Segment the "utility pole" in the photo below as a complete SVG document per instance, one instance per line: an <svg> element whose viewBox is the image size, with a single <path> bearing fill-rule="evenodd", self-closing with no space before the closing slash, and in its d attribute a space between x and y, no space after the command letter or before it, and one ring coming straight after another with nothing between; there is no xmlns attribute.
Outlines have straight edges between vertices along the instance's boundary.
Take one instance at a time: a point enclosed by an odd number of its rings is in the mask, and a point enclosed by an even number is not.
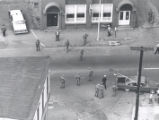
<svg viewBox="0 0 159 120"><path fill-rule="evenodd" d="M139 67L138 70L138 81L136 95L136 100L135 113L134 120L138 120L138 116L139 106L139 97L140 87L141 79L142 69L142 65L143 59L144 51L153 51L153 48L148 47L144 47L140 46L142 47L130 47L131 50L135 50L140 51Z"/></svg>
<svg viewBox="0 0 159 120"><path fill-rule="evenodd" d="M97 37L97 41L99 41L100 33L100 28L101 16L101 0L99 0L99 4L100 8L98 20L98 26Z"/></svg>

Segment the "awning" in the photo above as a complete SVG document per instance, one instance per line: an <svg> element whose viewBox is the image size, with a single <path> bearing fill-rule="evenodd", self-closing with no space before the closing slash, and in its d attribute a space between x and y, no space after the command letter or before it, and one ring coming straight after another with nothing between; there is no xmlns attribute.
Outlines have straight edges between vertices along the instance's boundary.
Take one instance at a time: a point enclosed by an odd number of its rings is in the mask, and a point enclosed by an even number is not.
<svg viewBox="0 0 159 120"><path fill-rule="evenodd" d="M128 4L132 6L133 11L136 11L136 9L133 2L129 0L121 0L123 1L119 2L118 7L117 5L116 11L119 11L122 6L126 4Z"/></svg>
<svg viewBox="0 0 159 120"><path fill-rule="evenodd" d="M53 6L57 7L58 9L59 7L59 11L61 9L60 5L58 3L52 2L50 3L48 3L45 7L43 11L43 14L46 14L47 9Z"/></svg>

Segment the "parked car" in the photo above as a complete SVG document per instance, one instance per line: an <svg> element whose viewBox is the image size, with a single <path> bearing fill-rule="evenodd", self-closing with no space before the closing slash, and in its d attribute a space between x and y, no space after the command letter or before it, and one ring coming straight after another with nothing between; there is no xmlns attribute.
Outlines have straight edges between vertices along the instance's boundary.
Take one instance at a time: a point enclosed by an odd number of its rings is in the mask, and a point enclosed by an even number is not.
<svg viewBox="0 0 159 120"><path fill-rule="evenodd" d="M27 30L26 22L24 18L23 14L21 10L10 10L9 13L9 17L11 21L12 27L15 34L26 33L28 33L28 28Z"/></svg>
<svg viewBox="0 0 159 120"><path fill-rule="evenodd" d="M118 89L121 89L129 91L129 90L134 91L138 90L137 89L137 83L138 85L137 81L138 82L137 76L132 76L128 77L126 76L118 75L117 78L116 85ZM141 76L140 89L140 91L149 92L150 90L150 89L147 83L148 83L145 76Z"/></svg>

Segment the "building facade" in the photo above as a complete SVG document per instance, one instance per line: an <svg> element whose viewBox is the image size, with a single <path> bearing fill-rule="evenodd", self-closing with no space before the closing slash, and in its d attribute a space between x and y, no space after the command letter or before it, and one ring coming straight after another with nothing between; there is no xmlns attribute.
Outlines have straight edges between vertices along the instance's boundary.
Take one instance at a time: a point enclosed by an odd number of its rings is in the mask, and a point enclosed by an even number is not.
<svg viewBox="0 0 159 120"><path fill-rule="evenodd" d="M23 9L25 15L28 22L28 24L31 28L42 29L52 28L53 29L64 29L70 27L81 27L90 28L97 25L99 21L103 24L111 24L114 26L127 26L136 27L137 23L137 10L136 8L137 4L137 0L23 0L26 2L21 2L17 0L16 5L16 9ZM8 2L1 0L1 4L5 3L9 4L9 9L15 9L15 1L14 4L11 1L7 3ZM17 5L20 4L19 6Z"/></svg>

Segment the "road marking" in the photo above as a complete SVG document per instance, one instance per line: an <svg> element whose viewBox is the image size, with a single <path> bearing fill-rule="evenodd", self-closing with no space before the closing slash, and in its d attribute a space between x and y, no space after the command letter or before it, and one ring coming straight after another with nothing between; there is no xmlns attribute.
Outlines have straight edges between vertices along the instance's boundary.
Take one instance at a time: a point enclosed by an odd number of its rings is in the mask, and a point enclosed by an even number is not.
<svg viewBox="0 0 159 120"><path fill-rule="evenodd" d="M146 70L159 70L159 68L143 68Z"/></svg>

